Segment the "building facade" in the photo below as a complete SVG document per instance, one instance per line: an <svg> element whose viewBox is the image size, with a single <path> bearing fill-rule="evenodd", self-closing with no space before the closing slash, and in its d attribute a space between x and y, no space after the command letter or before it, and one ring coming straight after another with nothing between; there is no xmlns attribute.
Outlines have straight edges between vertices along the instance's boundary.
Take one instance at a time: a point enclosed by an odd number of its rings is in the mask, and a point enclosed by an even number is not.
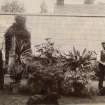
<svg viewBox="0 0 105 105"><path fill-rule="evenodd" d="M64 4L64 0L58 0L55 6L54 13L52 14L49 13L45 14L25 14L27 18L27 27L31 34L32 48L34 53L34 46L43 42L45 38L52 38L52 40L54 40L56 47L57 47L63 51L66 51L71 50L74 45L77 49L82 50L85 48L89 49L90 50L94 50L98 53L100 51L101 47L101 42L105 40L105 6L103 5L94 4L84 5L70 5ZM4 34L8 27L13 23L14 19L14 15L5 15L1 14L0 17L0 35L2 38Z"/></svg>

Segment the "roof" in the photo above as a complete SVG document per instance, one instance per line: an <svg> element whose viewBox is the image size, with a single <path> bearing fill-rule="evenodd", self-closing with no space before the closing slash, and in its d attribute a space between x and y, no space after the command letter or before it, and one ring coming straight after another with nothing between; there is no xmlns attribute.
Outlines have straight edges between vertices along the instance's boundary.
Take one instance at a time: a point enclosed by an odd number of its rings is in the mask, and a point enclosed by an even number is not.
<svg viewBox="0 0 105 105"><path fill-rule="evenodd" d="M90 4L92 5L84 4L64 4L64 6L61 6L55 5L54 12L54 14L59 15L69 15L84 16L105 16L105 5L103 4Z"/></svg>

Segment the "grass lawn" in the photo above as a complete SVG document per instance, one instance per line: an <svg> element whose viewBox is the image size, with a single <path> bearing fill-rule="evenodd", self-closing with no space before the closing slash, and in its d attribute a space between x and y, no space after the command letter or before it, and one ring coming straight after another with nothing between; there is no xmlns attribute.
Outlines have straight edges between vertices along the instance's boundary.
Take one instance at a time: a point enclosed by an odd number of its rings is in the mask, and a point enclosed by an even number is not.
<svg viewBox="0 0 105 105"><path fill-rule="evenodd" d="M60 105L67 105L72 104L73 105L78 104L82 105L80 104L86 105L84 104L95 105L100 103L104 103L102 104L104 105L105 101L105 96L100 96L96 95L90 98L86 98L72 97L64 97L62 96L59 100ZM29 96L27 95L14 94L6 91L0 91L0 105L26 105L27 99L28 101ZM92 84L93 87L96 88L97 88L98 81L97 83L97 81L93 81ZM5 82L7 85L10 81L8 78L5 78ZM23 83L24 85L24 82Z"/></svg>

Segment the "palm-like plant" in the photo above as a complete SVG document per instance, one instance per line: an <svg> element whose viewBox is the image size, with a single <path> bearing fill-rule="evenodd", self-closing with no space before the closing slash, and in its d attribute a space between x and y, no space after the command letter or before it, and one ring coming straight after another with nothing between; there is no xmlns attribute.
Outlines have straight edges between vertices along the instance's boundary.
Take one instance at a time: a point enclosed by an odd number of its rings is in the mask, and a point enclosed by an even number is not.
<svg viewBox="0 0 105 105"><path fill-rule="evenodd" d="M26 68L27 65L30 61L32 57L31 58L31 54L30 43L27 42L22 40L21 41L17 41L16 39L16 43L15 56L15 61L13 62L15 62L13 66L10 71L10 75L11 79L12 79L16 82L20 81L22 79L22 75L23 77L27 71L26 70L27 66Z"/></svg>
<svg viewBox="0 0 105 105"><path fill-rule="evenodd" d="M24 64L28 62L26 61L29 61L29 63L32 58L32 54L30 44L29 42L21 40L22 41L16 41L16 52L15 50L16 54L16 61L20 64Z"/></svg>
<svg viewBox="0 0 105 105"><path fill-rule="evenodd" d="M64 68L66 68L67 69L65 73L65 82L64 84L66 88L66 86L70 89L72 89L69 91L76 91L76 93L80 92L80 90L82 90L86 85L87 84L88 84L91 74L92 70L91 65L91 60L95 58L93 58L93 52L91 51L87 51L85 48L82 53L81 53L73 47L73 52L69 52L69 54L65 54L65 59Z"/></svg>

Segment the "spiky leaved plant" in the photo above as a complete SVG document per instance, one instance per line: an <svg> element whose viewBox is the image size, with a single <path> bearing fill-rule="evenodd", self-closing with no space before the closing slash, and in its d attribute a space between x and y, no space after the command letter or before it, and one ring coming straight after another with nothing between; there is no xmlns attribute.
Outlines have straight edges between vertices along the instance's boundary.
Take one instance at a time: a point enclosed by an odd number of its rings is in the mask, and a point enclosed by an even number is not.
<svg viewBox="0 0 105 105"><path fill-rule="evenodd" d="M81 54L80 51L76 50L74 46L73 48L73 52L69 52L69 54L64 54L66 55L65 57L65 61L64 68L66 68L65 76L64 85L65 89L70 91L68 91L68 93L70 92L75 94L76 95L80 95L81 92L85 87L88 83L89 82L92 70L91 65L91 60L93 59L92 55L93 57L93 52L91 51L87 51L85 48Z"/></svg>
<svg viewBox="0 0 105 105"><path fill-rule="evenodd" d="M20 81L25 74L26 76L27 70L26 69L28 64L31 60L32 56L30 55L32 55L30 45L30 43L22 40L20 42L16 41L15 44L16 42L15 56L14 61L13 63L12 61L13 65L10 70L10 76L13 81L14 79L14 82L20 82Z"/></svg>

